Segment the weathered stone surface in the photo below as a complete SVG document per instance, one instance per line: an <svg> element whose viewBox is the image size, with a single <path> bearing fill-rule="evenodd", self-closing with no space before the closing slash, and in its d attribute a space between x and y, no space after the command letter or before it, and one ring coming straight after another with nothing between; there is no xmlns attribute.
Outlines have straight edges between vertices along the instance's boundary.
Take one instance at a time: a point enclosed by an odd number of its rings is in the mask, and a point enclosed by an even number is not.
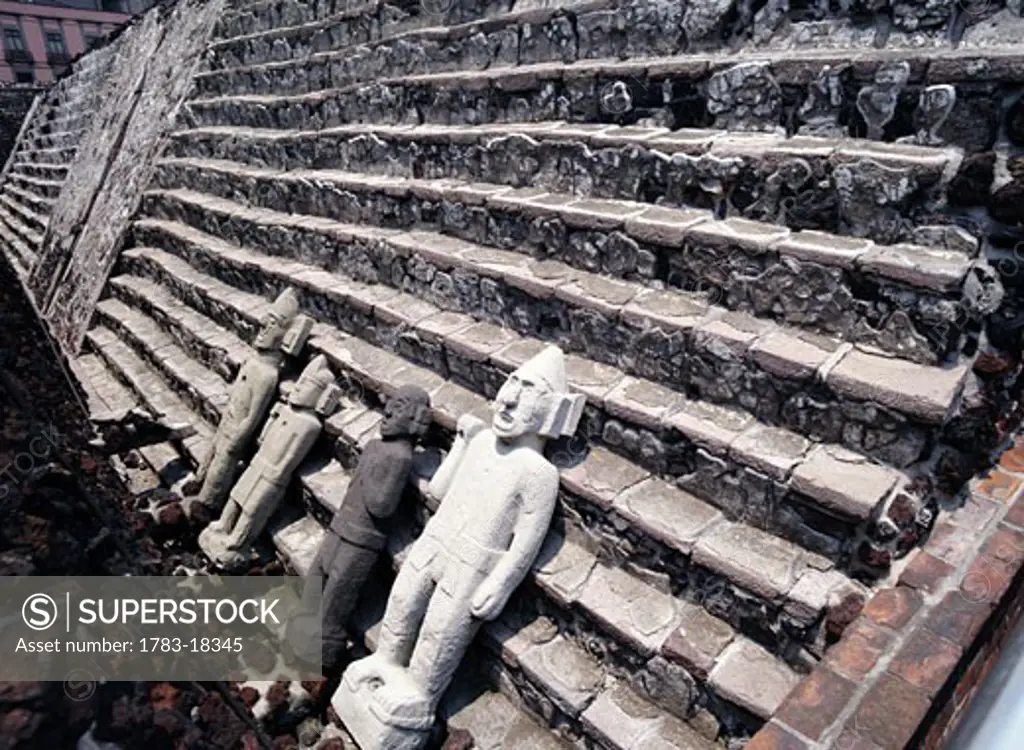
<svg viewBox="0 0 1024 750"><path fill-rule="evenodd" d="M785 596L795 582L802 556L799 549L769 534L741 524L727 522L716 525L699 539L693 553L694 562L724 575L755 594L769 600L778 600Z"/></svg>
<svg viewBox="0 0 1024 750"><path fill-rule="evenodd" d="M596 557L582 547L556 534L549 534L534 565L539 585L548 589L556 600L566 605L574 603L578 598L597 564Z"/></svg>
<svg viewBox="0 0 1024 750"><path fill-rule="evenodd" d="M838 513L864 520L868 519L901 477L900 473L891 469L871 463L864 457L834 446L817 446L793 472L792 484L795 489L817 499L825 506Z"/></svg>
<svg viewBox="0 0 1024 750"><path fill-rule="evenodd" d="M580 595L580 601L604 626L613 630L617 636L629 643L641 653L648 654L656 653L665 639L678 622L680 617L679 604L675 599L643 583L622 570L601 565L594 570Z"/></svg>
<svg viewBox="0 0 1024 750"><path fill-rule="evenodd" d="M719 658L709 677L709 681L714 690L726 698L740 705L761 718L768 719L776 710L789 693L800 682L800 676L779 662L763 649L747 639L739 639L728 646Z"/></svg>
<svg viewBox="0 0 1024 750"><path fill-rule="evenodd" d="M683 617L680 625L669 637L663 645L662 652L667 658L684 666L695 676L701 679L705 679L714 665L720 653L735 637L735 632L727 623L713 616L701 607L685 602L682 606Z"/></svg>
<svg viewBox="0 0 1024 750"><path fill-rule="evenodd" d="M683 491L661 480L652 478L644 480L621 493L615 500L615 508L624 516L664 543L684 553L688 553L696 539L708 528L721 517L721 513L705 503Z"/></svg>
<svg viewBox="0 0 1024 750"><path fill-rule="evenodd" d="M533 679L547 686L561 709L571 716L576 716L588 706L605 682L605 671L599 664L564 638L559 636L528 651L520 659L521 668Z"/></svg>

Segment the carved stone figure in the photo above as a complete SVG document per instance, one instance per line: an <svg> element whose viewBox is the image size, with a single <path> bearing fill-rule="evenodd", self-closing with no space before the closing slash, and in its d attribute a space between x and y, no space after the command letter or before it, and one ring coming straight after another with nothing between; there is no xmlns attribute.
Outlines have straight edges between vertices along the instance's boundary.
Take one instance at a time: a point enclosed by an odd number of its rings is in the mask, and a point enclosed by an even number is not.
<svg viewBox="0 0 1024 750"><path fill-rule="evenodd" d="M440 699L481 623L497 617L541 550L556 502L559 479L557 468L542 455L545 439L574 433L584 405L583 396L568 394L564 356L558 347L549 347L515 371L497 394L491 428L472 414L458 419L455 444L430 481L430 492L440 499L440 507L410 551L391 591L376 653L349 666L331 703L362 750L417 749L426 741Z"/></svg>
<svg viewBox="0 0 1024 750"><path fill-rule="evenodd" d="M315 577L307 582L303 597L305 603L315 600L314 587L323 584L321 625L322 643L322 663L325 673L333 671L338 665L346 643L346 625L359 597L360 591L386 542L385 530L380 525L396 511L412 470L415 445L431 422L429 393L416 386L408 385L400 388L386 404L379 438L368 443L351 478L346 494L332 521L308 574ZM295 644L303 641L297 634L289 632L289 640ZM289 631L302 627L299 620L289 623ZM304 613L313 610L309 605L299 609Z"/></svg>
<svg viewBox="0 0 1024 750"><path fill-rule="evenodd" d="M798 134L803 135L826 137L839 137L847 135L845 128L838 123L843 102L843 91L841 78L848 66L841 66L837 70L826 64L821 70L815 80L808 85L807 97L798 110L798 115L803 124L798 128Z"/></svg>
<svg viewBox="0 0 1024 750"><path fill-rule="evenodd" d="M910 74L910 65L904 61L882 65L876 72L874 85L861 88L857 98L857 107L868 127L867 138L877 140L882 139L885 126L894 118L900 93L907 84Z"/></svg>
<svg viewBox="0 0 1024 750"><path fill-rule="evenodd" d="M293 289L289 288L280 294L273 304L268 308L261 321L262 326L253 343L256 353L242 365L234 382L228 404L224 410L209 452L197 471L195 479L185 487L186 494L198 494L198 502L212 512L219 512L235 477L240 462L246 449L276 396L279 373L284 357L282 349L294 324L302 324L297 296ZM298 342L296 349L301 349L308 329L307 325Z"/></svg>
<svg viewBox="0 0 1024 750"><path fill-rule="evenodd" d="M293 473L315 443L321 431L321 416L328 416L337 406L338 390L325 356L320 354L303 371L289 395L287 404L275 406L259 437L260 448L230 493L229 499L219 519L210 524L199 536L199 544L211 559L227 569L249 559L250 547L278 507Z"/></svg>
<svg viewBox="0 0 1024 750"><path fill-rule="evenodd" d="M920 145L936 146L942 145L943 140L937 133L948 118L956 103L956 90L954 86L949 84L928 86L921 92L915 118L918 130L914 140Z"/></svg>
<svg viewBox="0 0 1024 750"><path fill-rule="evenodd" d="M748 62L716 73L709 79L707 110L714 118L714 127L719 129L776 132L781 130L782 104L782 91L772 75L769 62Z"/></svg>

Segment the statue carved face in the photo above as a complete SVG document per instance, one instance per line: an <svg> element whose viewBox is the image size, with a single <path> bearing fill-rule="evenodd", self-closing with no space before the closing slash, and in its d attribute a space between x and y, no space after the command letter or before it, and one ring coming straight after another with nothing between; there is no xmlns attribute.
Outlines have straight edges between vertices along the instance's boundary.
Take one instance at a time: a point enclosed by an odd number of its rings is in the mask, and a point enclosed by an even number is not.
<svg viewBox="0 0 1024 750"><path fill-rule="evenodd" d="M495 412L492 422L492 428L497 437L506 440L512 440L525 435L538 433L543 425L552 404L553 391L544 381L532 378L526 373L518 371L511 374L496 396L494 406Z"/></svg>
<svg viewBox="0 0 1024 750"><path fill-rule="evenodd" d="M379 427L381 435L384 439L406 437L419 437L425 432L430 422L429 395L421 388L406 385L400 388L392 398L387 401L384 410L384 417Z"/></svg>
<svg viewBox="0 0 1024 750"><path fill-rule="evenodd" d="M274 350L282 344L290 322L285 316L272 309L268 309L260 321L261 328L253 343L254 347L259 350Z"/></svg>

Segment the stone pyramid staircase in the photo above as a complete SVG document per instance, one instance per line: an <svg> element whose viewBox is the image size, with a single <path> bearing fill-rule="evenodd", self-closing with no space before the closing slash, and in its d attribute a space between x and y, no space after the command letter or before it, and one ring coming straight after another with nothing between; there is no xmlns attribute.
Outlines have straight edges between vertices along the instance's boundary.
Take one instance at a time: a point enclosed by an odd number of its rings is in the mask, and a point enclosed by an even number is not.
<svg viewBox="0 0 1024 750"><path fill-rule="evenodd" d="M59 196L70 164L74 161L97 91L97 82L105 76L112 61L112 50L104 48L77 61L71 74L63 78L36 101L5 167L0 195L0 238L6 256L19 276L24 278L35 264L53 204Z"/></svg>
<svg viewBox="0 0 1024 750"><path fill-rule="evenodd" d="M167 445L143 451L169 482L203 455L268 299L292 285L317 323L308 348L327 355L346 390L346 408L327 423L327 445L303 469L296 499L274 524L273 541L296 572L305 570L389 395L408 382L432 393L435 444L444 449L462 412L483 414L506 375L550 341L568 352L570 385L589 401L578 436L551 451L562 472L560 509L540 559L503 617L480 633L469 676L445 703L451 725L470 729L480 747L704 748L744 740L768 719L890 568L933 522L937 496L928 478L971 425L991 422L1003 406L991 384L973 370L987 298L999 290L969 228L969 200L952 195L979 129L961 127L964 106L978 125L993 101L1024 79L1024 50L948 5L962 42L954 49L942 25L908 7L871 23L836 12L827 46L809 8L774 28L722 39L746 21L730 4L590 1L549 8L538 2L279 2L237 3L226 13L120 259L78 361L97 411L142 402L199 428L180 457ZM436 504L419 478L389 549L393 569ZM845 98L811 123L792 115L830 72ZM9 187L0 199L8 245L29 247L29 216L12 208L20 191ZM956 86L956 104L937 125L915 107L924 86ZM859 138L892 100L884 141ZM887 98L894 64L907 63L899 95ZM371 648L375 607L359 615ZM501 693L464 689L481 682Z"/></svg>

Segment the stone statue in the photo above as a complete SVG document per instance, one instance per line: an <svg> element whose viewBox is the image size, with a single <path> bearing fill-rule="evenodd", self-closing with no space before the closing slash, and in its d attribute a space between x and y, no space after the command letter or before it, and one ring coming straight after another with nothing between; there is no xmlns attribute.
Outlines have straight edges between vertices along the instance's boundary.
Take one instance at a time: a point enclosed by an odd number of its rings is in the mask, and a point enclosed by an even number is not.
<svg viewBox="0 0 1024 750"><path fill-rule="evenodd" d="M298 328L300 341L295 342L294 350L302 349L310 322L299 314L298 298L294 290L289 288L280 294L273 304L268 308L261 321L262 328L252 343L257 352L242 365L234 382L228 404L224 410L210 449L192 481L184 489L187 494L198 494L197 502L214 513L219 512L237 473L238 466L253 436L276 397L279 373L284 357L282 348L291 332Z"/></svg>
<svg viewBox="0 0 1024 750"><path fill-rule="evenodd" d="M885 126L894 118L900 95L909 80L911 67L905 62L894 62L880 66L876 72L874 85L864 87L859 91L856 103L858 110L864 119L867 126L867 139L882 140Z"/></svg>
<svg viewBox="0 0 1024 750"><path fill-rule="evenodd" d="M915 140L919 145L930 146L939 146L943 144L943 140L939 135L939 131L945 123L954 108L956 101L956 88L949 84L928 86L921 92L915 118L918 127Z"/></svg>
<svg viewBox="0 0 1024 750"><path fill-rule="evenodd" d="M813 82L808 84L807 97L798 110L798 118L802 122L797 132L802 135L825 137L844 137L847 131L839 123L843 102L842 77L849 66L844 65L835 69L825 64Z"/></svg>
<svg viewBox="0 0 1024 750"><path fill-rule="evenodd" d="M539 554L556 504L559 480L557 468L541 453L546 439L574 433L584 405L584 396L568 394L564 356L558 347L548 347L513 373L496 396L491 427L471 414L459 418L454 445L430 481L429 492L440 500L440 507L411 549L397 577L388 602L376 654L349 665L331 702L337 713L362 750L417 750L426 742L441 697L481 623L496 618Z"/></svg>
<svg viewBox="0 0 1024 750"><path fill-rule="evenodd" d="M339 390L324 355L319 355L305 368L289 394L287 405L279 404L274 408L259 437L260 448L231 491L229 499L219 519L210 524L199 536L199 544L211 559L226 569L248 561L251 545L276 510L294 472L316 442L322 427L320 417L329 415L337 405Z"/></svg>
<svg viewBox="0 0 1024 750"><path fill-rule="evenodd" d="M379 438L370 442L363 451L340 507L335 514L308 574L312 578L307 581L300 613L312 612L310 593L323 582L322 613L314 613L320 618L322 639L322 665L326 674L338 667L346 642L346 625L357 602L361 589L386 543L386 535L380 524L395 512L412 471L415 445L431 422L429 394L420 387L406 384L386 404ZM301 621L297 619L289 623L289 640L294 644L302 644Z"/></svg>

